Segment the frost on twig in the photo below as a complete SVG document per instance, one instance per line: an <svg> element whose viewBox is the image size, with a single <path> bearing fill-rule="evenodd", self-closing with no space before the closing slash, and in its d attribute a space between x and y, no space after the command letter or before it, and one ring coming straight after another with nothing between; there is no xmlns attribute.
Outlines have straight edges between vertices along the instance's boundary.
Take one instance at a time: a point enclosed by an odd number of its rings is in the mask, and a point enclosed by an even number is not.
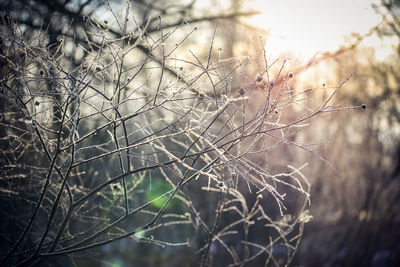
<svg viewBox="0 0 400 267"><path fill-rule="evenodd" d="M74 37L66 36L51 52L45 41L49 33L40 29L26 41L17 24L9 23L8 30L1 33L2 72L1 83L1 117L3 150L0 195L15 198L6 203L18 206L19 217L7 218L20 226L18 236L8 236L6 252L1 255L3 262L30 264L51 256L73 255L125 239L135 242L153 244L161 247L174 246L188 247L204 266L215 256L221 256L235 266L260 260L267 264L290 263L299 243L304 224L311 219L306 207L310 204L310 184L302 171L307 164L297 167L286 163L284 172L269 168L269 159L281 156L279 148L286 147L302 150L319 157L309 145L297 142L293 137L308 125L311 119L321 113L342 110L327 104L342 84L320 106L310 103L309 91L295 90L288 85L288 79L294 79L294 73L286 73L283 62L274 78L266 59L261 74L249 79L250 57L225 59L214 46L215 30L205 58L191 51L182 56L181 46L195 34L195 30L183 31L181 24L163 28L163 19L159 19L158 31L151 27L152 20L141 26L127 7L123 21L112 11L114 21L100 22L91 17L84 20L89 29ZM137 31L128 32L130 22L136 23ZM288 203L295 196L298 203ZM81 59L77 61L75 53L80 54ZM286 115L297 110L293 116Z"/></svg>

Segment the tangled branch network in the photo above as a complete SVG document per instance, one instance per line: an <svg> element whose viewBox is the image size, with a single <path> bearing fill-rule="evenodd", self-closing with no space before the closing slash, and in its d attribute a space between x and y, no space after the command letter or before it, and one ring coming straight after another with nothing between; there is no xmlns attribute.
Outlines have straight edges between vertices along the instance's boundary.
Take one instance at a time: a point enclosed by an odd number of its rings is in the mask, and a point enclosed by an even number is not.
<svg viewBox="0 0 400 267"><path fill-rule="evenodd" d="M268 64L265 55L264 70L254 77L248 73L251 57L224 58L222 50L215 47L216 30L202 56L182 48L195 34L196 28L184 32L185 23L164 26L161 17L140 25L128 6L122 19L115 15L115 21L100 21L88 16L84 18L86 30L72 35L66 34L54 44L47 42L52 33L44 28L27 37L21 26L4 17L1 35L1 136L2 148L0 188L2 210L9 210L2 225L2 264L31 264L67 256L71 258L98 253L104 248L125 239L139 252L143 242L162 247L179 247L191 255L189 261L212 265L223 259L225 265L240 266L257 260L274 267L290 263L298 246L304 226L311 218L307 210L310 199L310 184L301 170L306 166L294 167L288 161L283 171L269 168L269 160L279 156L280 147L290 147L306 151L317 157L316 150L311 146L297 142L292 137L308 125L309 120L321 113L350 109L330 105L331 99L344 83L337 86L321 105L309 100L314 89L298 91L287 84L295 75L285 71L285 61L273 75L270 71L274 64ZM296 204L285 204L288 198L296 198Z"/></svg>

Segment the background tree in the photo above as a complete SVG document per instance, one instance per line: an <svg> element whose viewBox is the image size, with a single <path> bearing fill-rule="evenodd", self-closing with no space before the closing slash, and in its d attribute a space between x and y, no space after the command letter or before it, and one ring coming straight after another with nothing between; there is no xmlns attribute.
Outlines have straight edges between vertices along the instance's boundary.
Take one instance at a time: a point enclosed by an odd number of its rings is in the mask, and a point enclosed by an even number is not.
<svg viewBox="0 0 400 267"><path fill-rule="evenodd" d="M330 160L340 171L343 176L343 180L331 179L332 175L316 162L314 172L306 174L311 178L313 186L311 192L314 203L311 209L314 219L305 229L304 240L298 254L297 263L309 266L318 266L323 263L329 266L397 266L399 262L399 226L400 222L398 204L400 195L399 174L399 80L399 42L390 58L382 61L374 57L375 49L358 46L367 36L356 36L356 44L326 56L330 59L323 62L323 67L334 68L336 75L325 77L318 76L318 68L314 69L319 82L324 81L326 88L343 79L349 71L356 70L355 78L348 82L346 88L337 98L337 102L350 104L367 103L367 112L353 113L351 117L341 113L330 119L326 118L313 122L324 131L304 134L303 139L316 138L323 132L336 140L325 146L321 154L330 155ZM383 22L372 29L368 35L377 35L383 38L399 38L398 1L382 1L380 5L373 6L382 16ZM307 258L310 253L315 256Z"/></svg>

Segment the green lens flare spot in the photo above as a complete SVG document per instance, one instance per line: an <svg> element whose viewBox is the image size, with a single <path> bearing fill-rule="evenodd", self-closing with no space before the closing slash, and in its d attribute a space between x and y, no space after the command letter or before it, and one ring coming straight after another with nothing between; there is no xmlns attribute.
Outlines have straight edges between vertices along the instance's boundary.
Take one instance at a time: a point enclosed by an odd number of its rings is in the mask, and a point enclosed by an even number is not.
<svg viewBox="0 0 400 267"><path fill-rule="evenodd" d="M139 230L133 235L138 239L140 239L144 237L145 235L145 231L143 230Z"/></svg>
<svg viewBox="0 0 400 267"><path fill-rule="evenodd" d="M161 197L159 197L172 189L172 186L168 183L160 179L152 179L151 185L147 191L146 194L147 199L152 202L152 203L155 207L159 208L163 207L169 196L169 194L164 195L166 196Z"/></svg>

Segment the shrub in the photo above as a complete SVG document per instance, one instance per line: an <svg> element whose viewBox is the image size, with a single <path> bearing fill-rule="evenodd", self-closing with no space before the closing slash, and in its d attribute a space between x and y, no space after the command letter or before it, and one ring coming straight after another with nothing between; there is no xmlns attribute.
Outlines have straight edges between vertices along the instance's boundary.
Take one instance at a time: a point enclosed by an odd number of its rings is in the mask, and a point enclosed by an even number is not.
<svg viewBox="0 0 400 267"><path fill-rule="evenodd" d="M114 19L101 21L89 16L82 17L87 30L64 34L54 43L50 27L37 29L30 33L19 23L3 16L1 39L1 135L2 163L0 185L2 213L2 264L17 264L48 263L69 264L67 260L81 260L124 244L118 255L127 259L148 264L161 261L154 255L176 255L174 259L163 263L181 265L185 262L233 266L257 262L274 265L289 264L299 244L304 225L311 218L307 210L310 200L310 184L301 171L306 165L294 168L289 161L281 168L271 168L269 160L282 155L281 147L291 147L304 150L318 157L308 145L296 142L293 138L317 114L353 108L330 106L331 97L344 85L340 84L322 104L308 103L310 89L303 91L295 90L288 85L288 78L295 78L293 73L285 73L285 61L273 76L265 56L264 71L250 78L250 58L223 58L215 46L216 31L211 38L205 56L185 53L182 48L187 40L194 39L196 28L185 23L162 28L162 17L140 26L128 5L122 18L114 14ZM188 257L180 256L166 247L181 247ZM142 258L150 249L152 258ZM162 251L144 244L150 244L161 247ZM187 33L182 27L192 27Z"/></svg>

